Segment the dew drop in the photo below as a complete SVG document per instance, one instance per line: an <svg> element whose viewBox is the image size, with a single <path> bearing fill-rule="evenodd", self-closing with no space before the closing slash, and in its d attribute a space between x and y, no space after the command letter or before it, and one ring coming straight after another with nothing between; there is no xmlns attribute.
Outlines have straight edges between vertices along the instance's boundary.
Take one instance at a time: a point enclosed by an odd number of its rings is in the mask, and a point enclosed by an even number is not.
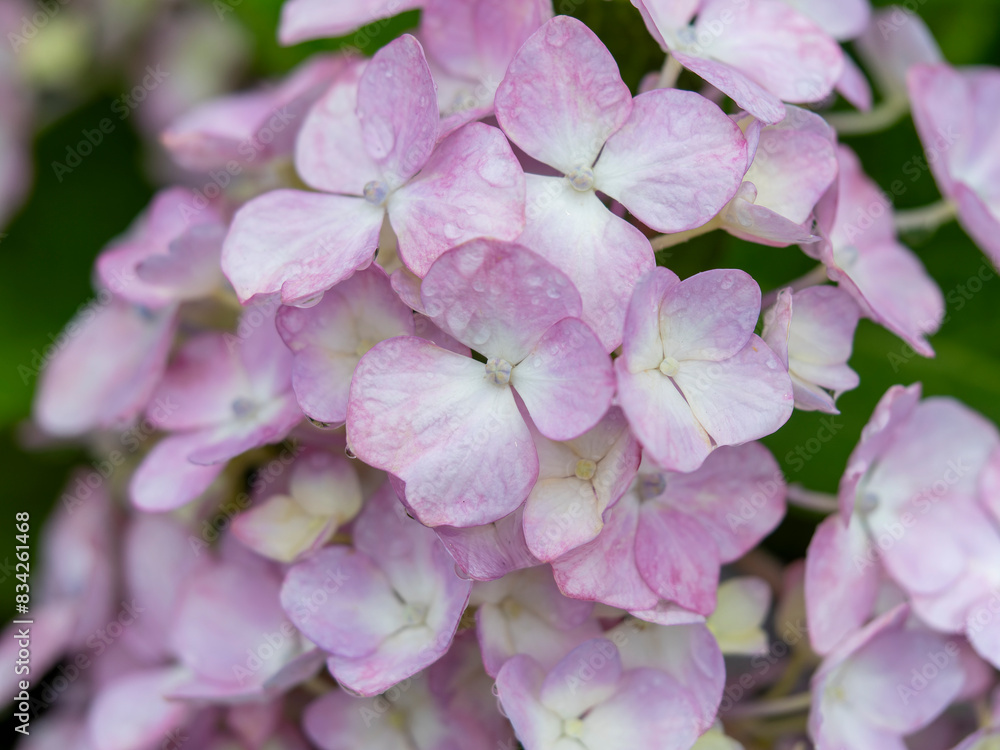
<svg viewBox="0 0 1000 750"><path fill-rule="evenodd" d="M353 460L357 458L357 456L353 450L348 445L345 449L345 453L346 457Z"/></svg>
<svg viewBox="0 0 1000 750"><path fill-rule="evenodd" d="M443 232L446 238L450 240L454 240L458 238L461 233L459 228L455 225L451 223L446 223L443 229Z"/></svg>
<svg viewBox="0 0 1000 750"><path fill-rule="evenodd" d="M721 283L721 287L724 291L733 287L734 282L731 276L725 276Z"/></svg>
<svg viewBox="0 0 1000 750"><path fill-rule="evenodd" d="M499 688L497 683L493 683L491 690L492 694L496 697L499 697L500 693Z"/></svg>

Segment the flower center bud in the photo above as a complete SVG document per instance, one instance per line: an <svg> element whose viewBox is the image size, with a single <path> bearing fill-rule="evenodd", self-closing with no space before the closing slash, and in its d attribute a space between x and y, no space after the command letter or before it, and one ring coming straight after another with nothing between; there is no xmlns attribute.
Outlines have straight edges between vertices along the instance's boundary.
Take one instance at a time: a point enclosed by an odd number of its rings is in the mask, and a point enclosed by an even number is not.
<svg viewBox="0 0 1000 750"><path fill-rule="evenodd" d="M522 611L522 606L518 601L510 597L506 597L501 604L501 609L508 618L515 619L521 615Z"/></svg>
<svg viewBox="0 0 1000 750"><path fill-rule="evenodd" d="M638 480L638 491L641 498L647 500L658 497L664 493L666 489L666 477L661 473L644 473L639 475Z"/></svg>
<svg viewBox="0 0 1000 750"><path fill-rule="evenodd" d="M416 626L424 623L427 615L427 607L420 604L407 604L404 613L404 619L407 626Z"/></svg>
<svg viewBox="0 0 1000 750"><path fill-rule="evenodd" d="M575 168L566 175L572 187L579 192L585 192L594 188L594 174L592 169L585 166Z"/></svg>
<svg viewBox="0 0 1000 750"><path fill-rule="evenodd" d="M256 410L257 406L253 400L245 397L241 397L234 400L231 405L232 410L235 416L242 419L251 415Z"/></svg>
<svg viewBox="0 0 1000 750"><path fill-rule="evenodd" d="M386 199L388 194L388 187L383 181L375 180L367 183L364 187L363 191L364 199L368 202L374 205L382 205Z"/></svg>
<svg viewBox="0 0 1000 750"><path fill-rule="evenodd" d="M358 343L355 352L356 356L360 357L364 356L374 345L376 343L368 339L361 339Z"/></svg>
<svg viewBox="0 0 1000 750"><path fill-rule="evenodd" d="M679 370L679 364L678 360L672 357L666 357L660 364L658 370L664 375L670 377L675 377Z"/></svg>
<svg viewBox="0 0 1000 750"><path fill-rule="evenodd" d="M577 463L575 469L575 476L579 479L586 481L592 480L596 472L597 466L594 461L587 459L580 459Z"/></svg>
<svg viewBox="0 0 1000 750"><path fill-rule="evenodd" d="M501 358L494 357L489 359L486 364L486 376L489 381L498 386L503 386L508 384L510 379L512 368L511 363Z"/></svg>
<svg viewBox="0 0 1000 750"><path fill-rule="evenodd" d="M578 738L582 736L584 727L583 721L579 718L565 719L563 725L563 735L573 738Z"/></svg>

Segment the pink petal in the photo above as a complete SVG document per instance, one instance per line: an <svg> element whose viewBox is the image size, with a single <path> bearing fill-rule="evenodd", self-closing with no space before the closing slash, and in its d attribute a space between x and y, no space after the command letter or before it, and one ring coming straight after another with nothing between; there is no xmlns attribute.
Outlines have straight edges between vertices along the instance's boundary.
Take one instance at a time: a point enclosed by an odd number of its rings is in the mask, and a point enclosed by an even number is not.
<svg viewBox="0 0 1000 750"><path fill-rule="evenodd" d="M472 123L459 129L441 143L416 177L390 196L388 206L389 216L398 237L400 259L419 277L425 276L433 262L447 250L477 237L489 237L501 240L514 240L524 227L525 190L523 172L500 130L481 123Z"/></svg>
<svg viewBox="0 0 1000 750"><path fill-rule="evenodd" d="M165 369L176 326L176 309L171 307L152 314L114 298L109 298L106 304L87 307L70 323L57 341L54 354L44 362L34 406L34 418L45 432L58 436L75 436L93 429L131 420L144 409Z"/></svg>
<svg viewBox="0 0 1000 750"><path fill-rule="evenodd" d="M596 638L582 643L567 654L546 676L541 686L539 698L544 706L563 718L576 718L606 701L613 696L622 677L622 666L617 647L607 638Z"/></svg>
<svg viewBox="0 0 1000 750"><path fill-rule="evenodd" d="M713 448L712 439L696 417L685 398L671 380L656 370L646 370L635 373L628 372L624 357L615 361L619 404L628 418L633 431L645 450L662 467L678 471L692 471L700 466Z"/></svg>
<svg viewBox="0 0 1000 750"><path fill-rule="evenodd" d="M357 94L357 112L365 149L379 167L390 190L400 186L421 169L427 161L435 145L439 118L434 83L420 44L412 35L404 34L378 51L361 76Z"/></svg>
<svg viewBox="0 0 1000 750"><path fill-rule="evenodd" d="M296 398L308 416L323 423L339 424L345 422L351 377L360 357L376 342L399 335L412 335L414 331L412 314L395 293L384 271L373 265L355 274L326 292L318 304L310 308L280 307L276 316L277 329L282 339L295 355L292 377Z"/></svg>
<svg viewBox="0 0 1000 750"><path fill-rule="evenodd" d="M737 446L722 446L716 449L694 473L667 476L667 491L660 497L672 506L695 517L711 536L718 549L721 561L725 563L738 559L755 547L778 525L784 516L786 487L781 469L769 450L758 442Z"/></svg>
<svg viewBox="0 0 1000 750"><path fill-rule="evenodd" d="M325 650L347 657L362 657L372 654L384 640L405 624L404 605L393 591L384 573L367 555L342 546L332 546L321 549L311 556L296 563L289 569L280 592L281 605L295 626L309 639Z"/></svg>
<svg viewBox="0 0 1000 750"><path fill-rule="evenodd" d="M791 380L778 359L758 336L752 335L746 346L734 356L720 362L685 361L674 380L686 399L695 417L717 445L736 445L766 436L774 432L788 420L794 406Z"/></svg>
<svg viewBox="0 0 1000 750"><path fill-rule="evenodd" d="M295 153L295 170L309 186L325 192L362 196L365 185L380 177L379 166L365 148L360 121L356 114L359 81L368 64L368 60L351 58L325 94L316 101L307 114L297 138Z"/></svg>
<svg viewBox="0 0 1000 750"><path fill-rule="evenodd" d="M659 367L664 358L663 341L661 337L660 320L660 306L670 290L681 282L671 270L661 267L656 268L639 279L629 303L628 314L625 321L624 338L622 345L622 360L627 363L628 371L634 373Z"/></svg>
<svg viewBox="0 0 1000 750"><path fill-rule="evenodd" d="M769 124L780 122L786 114L786 109L780 98L766 89L739 70L726 63L674 50L671 55L687 69L693 72L731 98L739 108L746 111L764 123Z"/></svg>
<svg viewBox="0 0 1000 750"><path fill-rule="evenodd" d="M421 285L421 293L426 313L436 325L462 343L487 356L503 358L513 365L525 358L550 326L566 317L579 317L580 297L570 280L555 267L541 257L519 245L486 239L471 241L441 256L434 264Z"/></svg>
<svg viewBox="0 0 1000 750"><path fill-rule="evenodd" d="M790 4L812 20L829 35L839 40L854 39L862 34L868 27L872 11L868 0L846 0L833 4L820 0L796 0Z"/></svg>
<svg viewBox="0 0 1000 750"><path fill-rule="evenodd" d="M662 296L659 307L659 327L663 342L663 355L682 361L695 360L723 361L734 356L746 346L759 317L761 296L759 287L750 275L738 270L712 269L686 279Z"/></svg>
<svg viewBox="0 0 1000 750"><path fill-rule="evenodd" d="M402 337L379 343L360 362L354 374L348 411L348 437L354 452L367 463L390 472L405 481L407 501L426 525L475 526L506 516L524 501L537 475L537 460L529 435L509 389L496 387L485 379L483 364L447 351L421 339Z"/></svg>
<svg viewBox="0 0 1000 750"><path fill-rule="evenodd" d="M347 278L357 270L368 266L373 259L384 210L358 198L310 193L292 190L277 190L263 195L247 203L237 212L223 247L222 268L243 303L258 294L280 293L285 304L304 301Z"/></svg>
<svg viewBox="0 0 1000 750"><path fill-rule="evenodd" d="M629 119L608 140L594 169L595 188L619 201L644 224L660 232L677 232L701 226L715 216L735 194L740 185L747 162L746 142L738 126L714 104L694 92L660 89L636 96Z"/></svg>
<svg viewBox="0 0 1000 750"><path fill-rule="evenodd" d="M595 34L579 21L567 16L557 16L547 22L526 41L512 61L495 97L496 117L506 134L529 155L565 173L578 168L589 168L594 162L606 139L626 121L631 107L631 94L621 79L614 59Z"/></svg>
<svg viewBox="0 0 1000 750"><path fill-rule="evenodd" d="M161 134L161 141L175 161L186 169L203 172L232 165L253 167L270 161L278 156L291 153L301 119L313 102L345 69L349 58L343 56L317 55L296 68L278 85L211 100L198 106L171 123L168 129Z"/></svg>
<svg viewBox="0 0 1000 750"><path fill-rule="evenodd" d="M855 41L855 46L867 70L871 72L885 96L906 95L908 69L920 63L939 63L943 60L941 52L932 34L919 15L907 13L898 6L876 9L866 32ZM893 33L885 34L886 28L891 28Z"/></svg>
<svg viewBox="0 0 1000 750"><path fill-rule="evenodd" d="M707 616L715 609L720 563L718 550L711 536L695 517L658 503L644 503L640 511L640 521L635 540L636 563L644 581L662 598L675 602L685 608Z"/></svg>
<svg viewBox="0 0 1000 750"><path fill-rule="evenodd" d="M833 515L824 520L817 529L809 546L806 561L805 593L808 616L810 641L816 653L827 654L847 635L860 629L873 614L880 580L881 563L859 520L852 520L847 528L839 516Z"/></svg>
<svg viewBox="0 0 1000 750"><path fill-rule="evenodd" d="M493 523L465 528L458 528L447 526L436 526L435 531L459 567L472 579L482 581L499 579L511 572L538 565L540 561L533 556L526 542L522 521L521 508Z"/></svg>
<svg viewBox="0 0 1000 750"><path fill-rule="evenodd" d="M557 747L556 743L562 735L562 719L542 705L538 698L545 676L544 670L532 657L519 655L508 660L498 673L496 683L498 697L504 713L510 720L518 739L529 747L540 748Z"/></svg>
<svg viewBox="0 0 1000 750"><path fill-rule="evenodd" d="M541 255L560 269L573 281L581 295L583 307L581 318L598 336L607 351L612 351L621 343L624 320L629 298L639 278L655 267L655 259L649 241L638 229L608 211L592 191L580 192L573 189L566 179L527 175L527 225L517 241Z"/></svg>
<svg viewBox="0 0 1000 750"><path fill-rule="evenodd" d="M843 57L844 61L844 69L836 87L837 92L848 102L859 110L866 112L871 110L873 97L872 90L864 73L858 65L851 57L845 54Z"/></svg>
<svg viewBox="0 0 1000 750"><path fill-rule="evenodd" d="M423 5L422 0L363 0L359 2L330 4L327 0L289 0L283 6L279 34L280 42L285 46L312 39L342 36L357 28Z"/></svg>
<svg viewBox="0 0 1000 750"><path fill-rule="evenodd" d="M637 566L636 557L633 551L639 522L639 498L632 492L627 492L605 515L605 525L601 532L593 541L570 551L552 563L554 577L560 589L566 596L594 601L629 610L644 610L654 608L660 599L644 580Z"/></svg>
<svg viewBox="0 0 1000 750"><path fill-rule="evenodd" d="M565 318L548 329L525 359L513 368L510 382L524 402L539 432L552 440L568 440L579 436L597 424L610 407L615 388L615 379L610 360L597 339L586 325L574 318Z"/></svg>
<svg viewBox="0 0 1000 750"><path fill-rule="evenodd" d="M184 675L175 667L162 667L131 673L117 678L98 692L88 714L89 734L95 748L102 750L131 750L152 745L175 733L183 735L179 730L186 726L193 712L192 707L184 703L167 700L164 696Z"/></svg>
<svg viewBox="0 0 1000 750"><path fill-rule="evenodd" d="M147 512L161 512L173 510L182 506L204 493L224 469L226 464L200 465L191 462L188 457L206 444L207 436L205 432L193 432L168 436L159 442L146 456L133 475L129 484L129 493L133 504L138 508Z"/></svg>
<svg viewBox="0 0 1000 750"><path fill-rule="evenodd" d="M728 0L705 0L700 10L694 29L712 35L712 29L721 26L724 32L712 36L704 54L740 70L782 100L790 102L813 102L821 100L831 92L843 69L843 54L838 44L806 17L780 0L759 0L734 8Z"/></svg>
<svg viewBox="0 0 1000 750"><path fill-rule="evenodd" d="M616 694L590 711L584 718L583 740L592 748L621 747L656 747L665 750L686 750L696 741L702 729L689 692L673 678L657 669L641 668L630 670L623 675Z"/></svg>

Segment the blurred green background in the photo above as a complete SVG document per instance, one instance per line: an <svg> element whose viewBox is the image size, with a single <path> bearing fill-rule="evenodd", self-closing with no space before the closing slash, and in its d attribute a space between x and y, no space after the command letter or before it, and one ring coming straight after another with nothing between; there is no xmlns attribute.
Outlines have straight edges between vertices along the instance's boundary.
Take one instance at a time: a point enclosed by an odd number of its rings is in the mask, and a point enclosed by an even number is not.
<svg viewBox="0 0 1000 750"><path fill-rule="evenodd" d="M60 183L50 165L64 158L66 146L79 141L80 132L107 116L114 98L137 82L122 74L99 80L80 103L41 130L32 146L37 175L31 197L0 240L4 271L0 278L0 353L0 473L3 490L1 525L12 538L14 511L30 510L34 539L72 466L89 459L78 447L26 451L21 442L36 382L22 377L18 366L30 367L34 351L42 352L79 307L92 297L91 270L95 256L110 239L124 230L155 190L145 171L143 146L131 119ZM859 328L851 365L861 374L861 388L842 397L835 436L806 461L789 460L789 454L818 435L824 416L797 412L787 426L767 440L790 480L817 490L834 492L846 460L879 397L893 384L923 381L925 394L951 394L1000 423L1000 280L994 277L962 306L948 305L948 321L932 341L939 356L930 360L907 355L901 340L865 320ZM947 59L956 64L1000 64L1000 6L993 0L910 0L936 35ZM814 265L796 248L777 249L747 244L717 232L675 249L665 263L683 277L709 267L742 267L753 274L765 292L801 275ZM648 39L637 13L626 0L555 0L555 8L581 17L602 36L618 60L627 83L634 87L643 73L661 66L662 54ZM240 24L250 32L254 51L245 82L286 71L313 51L337 48L337 42L317 42L284 49L274 41L281 0L228 0L219 14L221 0L204 0L219 16L218 24ZM911 244L947 296L989 264L956 224ZM885 133L846 140L860 153L868 173L884 187L903 177L904 165L922 151L909 118ZM767 544L786 559L802 555L818 517L794 510ZM925 205L939 198L932 176L925 172L897 202L903 208ZM0 613L7 620L13 612L13 578L4 559L15 543L0 544ZM379 31L366 51L371 51L417 20L414 12Z"/></svg>

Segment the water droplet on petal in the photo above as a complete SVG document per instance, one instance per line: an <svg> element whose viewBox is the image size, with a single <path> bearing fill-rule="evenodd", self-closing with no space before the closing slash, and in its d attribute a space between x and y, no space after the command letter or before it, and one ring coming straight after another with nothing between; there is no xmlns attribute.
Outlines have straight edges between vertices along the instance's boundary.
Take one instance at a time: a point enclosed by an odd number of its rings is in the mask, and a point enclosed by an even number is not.
<svg viewBox="0 0 1000 750"><path fill-rule="evenodd" d="M446 238L450 240L455 240L460 236L461 232L459 228L455 225L451 223L446 223L443 229L443 232Z"/></svg>
<svg viewBox="0 0 1000 750"><path fill-rule="evenodd" d="M731 289L734 283L732 276L727 276L722 279L721 285L721 289L726 290Z"/></svg>
<svg viewBox="0 0 1000 750"><path fill-rule="evenodd" d="M352 459L352 460L357 458L357 456L352 449L349 446L345 448L345 454L347 458Z"/></svg>

